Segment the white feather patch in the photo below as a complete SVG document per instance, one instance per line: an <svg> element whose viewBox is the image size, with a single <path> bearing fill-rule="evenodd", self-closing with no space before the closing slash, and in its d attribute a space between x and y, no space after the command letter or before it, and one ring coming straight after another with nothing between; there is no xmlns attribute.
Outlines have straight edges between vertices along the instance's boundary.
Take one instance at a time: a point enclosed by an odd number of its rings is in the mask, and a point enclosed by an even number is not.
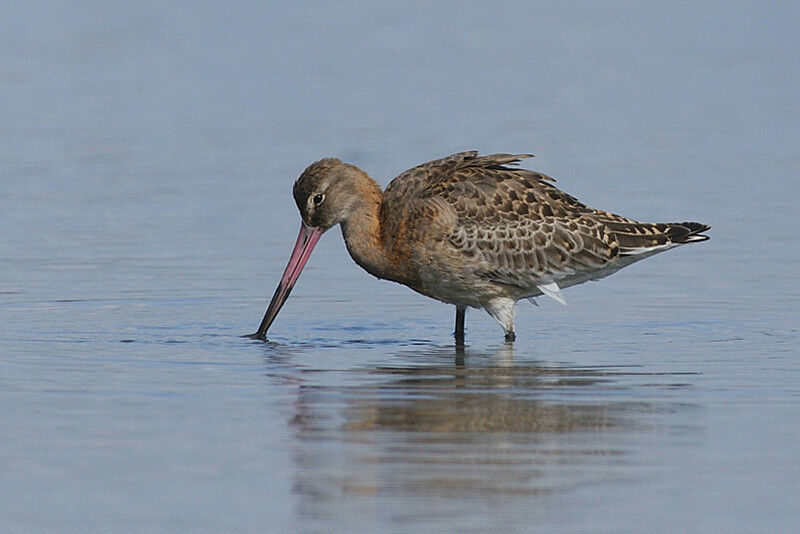
<svg viewBox="0 0 800 534"><path fill-rule="evenodd" d="M539 306L538 302L536 301L534 297L528 297L527 300L531 303L537 307Z"/></svg>
<svg viewBox="0 0 800 534"><path fill-rule="evenodd" d="M537 284L538 289L539 289L547 296L555 300L563 305L567 305L565 299L558 285L554 282L543 284Z"/></svg>
<svg viewBox="0 0 800 534"><path fill-rule="evenodd" d="M660 251L666 250L675 247L679 245L679 243L669 243L650 247L646 247L627 249L623 252L623 255L635 255L646 254L650 255Z"/></svg>

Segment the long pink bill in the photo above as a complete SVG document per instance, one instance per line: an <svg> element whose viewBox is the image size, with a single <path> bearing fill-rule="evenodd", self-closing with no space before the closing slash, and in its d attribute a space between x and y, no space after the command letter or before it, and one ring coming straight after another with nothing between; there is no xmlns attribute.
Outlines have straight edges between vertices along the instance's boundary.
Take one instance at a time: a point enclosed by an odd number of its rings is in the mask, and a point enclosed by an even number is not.
<svg viewBox="0 0 800 534"><path fill-rule="evenodd" d="M266 340L266 333L283 305L287 299L312 251L323 233L319 228L309 226L301 221L301 228L295 245L292 251L289 261L278 286L269 304L263 319L256 333L246 336L254 339Z"/></svg>

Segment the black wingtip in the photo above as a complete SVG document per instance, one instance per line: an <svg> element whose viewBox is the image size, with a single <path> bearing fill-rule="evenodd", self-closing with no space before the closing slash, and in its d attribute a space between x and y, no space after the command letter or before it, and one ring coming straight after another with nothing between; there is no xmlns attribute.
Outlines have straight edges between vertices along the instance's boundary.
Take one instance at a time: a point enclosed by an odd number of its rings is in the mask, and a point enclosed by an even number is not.
<svg viewBox="0 0 800 534"><path fill-rule="evenodd" d="M711 229L712 226L697 222L682 222L680 223L671 223L667 231L667 235L673 243L685 243L705 241L711 237L701 234Z"/></svg>

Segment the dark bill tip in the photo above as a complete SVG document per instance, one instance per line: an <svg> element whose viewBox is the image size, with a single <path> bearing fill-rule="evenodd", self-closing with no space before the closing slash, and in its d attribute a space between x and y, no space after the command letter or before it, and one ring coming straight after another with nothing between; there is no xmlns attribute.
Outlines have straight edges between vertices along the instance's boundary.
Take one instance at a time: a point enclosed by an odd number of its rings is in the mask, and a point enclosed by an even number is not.
<svg viewBox="0 0 800 534"><path fill-rule="evenodd" d="M266 342L267 340L266 335L258 332L251 334L239 336L242 338L248 338L254 340L258 340Z"/></svg>

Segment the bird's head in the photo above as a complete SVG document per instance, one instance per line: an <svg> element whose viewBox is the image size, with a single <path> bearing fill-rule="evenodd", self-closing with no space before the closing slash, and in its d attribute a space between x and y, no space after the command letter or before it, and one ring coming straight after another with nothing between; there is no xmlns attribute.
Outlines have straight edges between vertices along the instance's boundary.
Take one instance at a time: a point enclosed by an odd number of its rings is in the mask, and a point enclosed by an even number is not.
<svg viewBox="0 0 800 534"><path fill-rule="evenodd" d="M366 174L355 166L343 162L335 158L326 158L309 165L295 183L293 189L293 195L304 224L319 229L323 232L346 220L359 200L358 189Z"/></svg>

